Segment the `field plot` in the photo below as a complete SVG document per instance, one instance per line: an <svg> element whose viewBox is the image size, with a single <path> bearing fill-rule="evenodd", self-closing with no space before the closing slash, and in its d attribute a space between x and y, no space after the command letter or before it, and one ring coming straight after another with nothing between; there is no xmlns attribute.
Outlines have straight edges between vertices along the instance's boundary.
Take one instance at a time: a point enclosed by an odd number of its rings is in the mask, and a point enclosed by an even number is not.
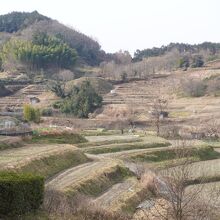
<svg viewBox="0 0 220 220"><path fill-rule="evenodd" d="M205 178L220 178L220 159L215 159L217 160L212 160L197 162L192 164L191 175L192 179L196 179L204 177Z"/></svg>
<svg viewBox="0 0 220 220"><path fill-rule="evenodd" d="M113 141L121 141L119 140L131 141L139 139L139 135L108 135L106 136L86 136L85 138L90 142L98 142Z"/></svg>
<svg viewBox="0 0 220 220"><path fill-rule="evenodd" d="M201 201L205 201L209 203L212 203L213 206L217 208L220 206L220 182L210 182L212 183L208 183L202 184L194 185L187 187L186 192L189 193L192 191L196 191L199 192L199 198Z"/></svg>
<svg viewBox="0 0 220 220"><path fill-rule="evenodd" d="M140 138L134 135L130 136L128 135L124 135L126 136L111 136L106 137L100 136L96 139L97 138L92 136L90 140L94 140L97 144L98 143L97 140L99 140L105 144L101 145L98 144L94 146L89 147L90 145L83 150L86 152L92 154L99 154L112 153L116 152L132 150L139 149L154 148L165 147L169 145L170 145L170 143L164 139L159 137L151 136ZM115 140L116 144L112 143L114 139L114 137L116 138ZM108 139L109 143L110 144L106 144L107 142ZM129 142L128 136L129 137L131 141Z"/></svg>
<svg viewBox="0 0 220 220"><path fill-rule="evenodd" d="M138 196L137 195L144 191L144 188L136 178L130 178L121 183L116 184L113 186L107 191L100 196L93 200L94 204L103 208L106 209L113 211L122 211L122 209L130 209L130 206L135 209L135 205L137 205L139 200Z"/></svg>
<svg viewBox="0 0 220 220"><path fill-rule="evenodd" d="M193 163L189 166L189 177L192 182L193 183L197 181L197 180L208 181L208 182L212 181L216 181L220 179L220 159L215 159L213 160L201 161ZM163 175L169 175L170 171L172 174L174 168L176 170L173 172L177 172L179 168L181 171L181 168L177 166L178 167L171 168L166 170L162 170L161 173Z"/></svg>
<svg viewBox="0 0 220 220"><path fill-rule="evenodd" d="M108 160L103 160L105 161L99 160L101 161L96 161L84 164L67 170L59 174L49 181L46 185L47 188L61 191L71 195L80 192L88 195L95 196L99 194L104 191L112 185L123 180L127 176L132 175L127 168L123 167L116 161Z"/></svg>
<svg viewBox="0 0 220 220"><path fill-rule="evenodd" d="M28 146L18 148L1 151L0 158L0 170L14 170L20 172L29 172L34 173L48 177L58 172L71 166L75 166L79 164L87 162L89 160L82 152L78 151L76 147L69 145L26 145Z"/></svg>

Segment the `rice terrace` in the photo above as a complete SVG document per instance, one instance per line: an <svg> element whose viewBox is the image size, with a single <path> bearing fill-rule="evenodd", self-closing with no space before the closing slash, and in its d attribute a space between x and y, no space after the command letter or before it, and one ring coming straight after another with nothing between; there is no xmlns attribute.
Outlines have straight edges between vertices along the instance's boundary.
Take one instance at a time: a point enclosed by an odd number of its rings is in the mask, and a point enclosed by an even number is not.
<svg viewBox="0 0 220 220"><path fill-rule="evenodd" d="M98 41L58 21L34 11L32 12L11 12L0 16L0 219L49 220L211 220L220 220L220 43L205 42L198 44L172 43L164 46L138 50L132 55L126 50L110 53L103 50Z"/></svg>

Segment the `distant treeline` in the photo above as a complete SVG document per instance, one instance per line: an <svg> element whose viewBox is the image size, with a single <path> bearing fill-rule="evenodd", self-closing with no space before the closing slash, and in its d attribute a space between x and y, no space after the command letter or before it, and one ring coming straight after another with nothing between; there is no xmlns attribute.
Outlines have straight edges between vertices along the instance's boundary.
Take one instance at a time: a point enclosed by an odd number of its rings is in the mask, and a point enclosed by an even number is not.
<svg viewBox="0 0 220 220"><path fill-rule="evenodd" d="M134 53L134 56L133 61L140 61L144 58L161 56L171 51L176 50L180 53L183 54L185 53L200 54L201 51L208 51L210 55L214 55L213 56L219 52L220 50L220 43L218 43L204 42L204 43L192 45L188 44L180 43L170 43L169 45L160 47L154 47L150 49L138 50Z"/></svg>

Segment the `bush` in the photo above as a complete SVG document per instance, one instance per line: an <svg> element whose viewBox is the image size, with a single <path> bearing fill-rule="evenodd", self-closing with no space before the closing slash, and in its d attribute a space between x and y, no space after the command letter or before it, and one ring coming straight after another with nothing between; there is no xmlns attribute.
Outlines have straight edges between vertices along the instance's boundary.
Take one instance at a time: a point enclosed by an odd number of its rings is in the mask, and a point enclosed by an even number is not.
<svg viewBox="0 0 220 220"><path fill-rule="evenodd" d="M204 65L203 57L199 55L195 55L192 60L191 68L192 66L192 68L201 67Z"/></svg>
<svg viewBox="0 0 220 220"><path fill-rule="evenodd" d="M47 109L43 109L41 112L41 115L44 116L52 116L53 114L53 109L51 108L45 108Z"/></svg>
<svg viewBox="0 0 220 220"><path fill-rule="evenodd" d="M36 176L28 174L20 174L5 172L1 172L0 175L0 215L17 215L34 210L37 210L43 201L44 189L44 177Z"/></svg>
<svg viewBox="0 0 220 220"><path fill-rule="evenodd" d="M64 100L61 106L61 111L64 113L70 113L80 118L87 118L89 113L95 112L93 111L101 106L102 104L102 97L96 93L95 89L92 87L89 81L84 81L79 88L74 86L73 90L69 96L65 99Z"/></svg>
<svg viewBox="0 0 220 220"><path fill-rule="evenodd" d="M40 122L41 114L39 109L36 109L29 105L25 105L23 111L24 115L24 119L27 121L34 121L32 122L38 123Z"/></svg>
<svg viewBox="0 0 220 220"><path fill-rule="evenodd" d="M190 63L189 57L187 56L182 57L179 61L179 65L177 65L181 68L187 69L189 67Z"/></svg>
<svg viewBox="0 0 220 220"><path fill-rule="evenodd" d="M193 97L200 97L205 95L207 86L202 80L188 79L190 80L183 81L182 84L182 89L185 95Z"/></svg>

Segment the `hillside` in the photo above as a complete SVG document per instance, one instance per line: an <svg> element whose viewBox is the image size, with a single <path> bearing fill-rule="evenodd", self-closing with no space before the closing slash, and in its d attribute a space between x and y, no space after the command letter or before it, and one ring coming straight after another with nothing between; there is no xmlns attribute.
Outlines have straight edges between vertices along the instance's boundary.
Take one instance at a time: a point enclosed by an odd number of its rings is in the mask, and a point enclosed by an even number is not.
<svg viewBox="0 0 220 220"><path fill-rule="evenodd" d="M206 59L207 57L205 56L208 56L211 61L211 59L215 59L219 56L220 50L220 43L204 42L205 43L191 45L193 44L175 43L171 43L168 45L159 47L155 47L142 50L137 50L135 51L133 60L136 61L140 61L145 58L161 56L166 54L172 51L178 51L182 56L187 55L197 54L204 55Z"/></svg>
<svg viewBox="0 0 220 220"><path fill-rule="evenodd" d="M76 50L78 55L78 62L81 63L94 66L99 64L105 57L105 52L101 50L101 47L98 42L87 36L81 33L62 24L57 21L47 17L40 14L36 11L30 13L26 12L14 12L4 15L0 15L0 41L2 44L8 40L15 40L31 42L33 38L36 33L43 33L49 35L47 36L55 37L63 43L67 44L71 48ZM7 65L3 65L6 71L8 67ZM10 59L8 62L12 62ZM25 67L26 64L23 63Z"/></svg>

